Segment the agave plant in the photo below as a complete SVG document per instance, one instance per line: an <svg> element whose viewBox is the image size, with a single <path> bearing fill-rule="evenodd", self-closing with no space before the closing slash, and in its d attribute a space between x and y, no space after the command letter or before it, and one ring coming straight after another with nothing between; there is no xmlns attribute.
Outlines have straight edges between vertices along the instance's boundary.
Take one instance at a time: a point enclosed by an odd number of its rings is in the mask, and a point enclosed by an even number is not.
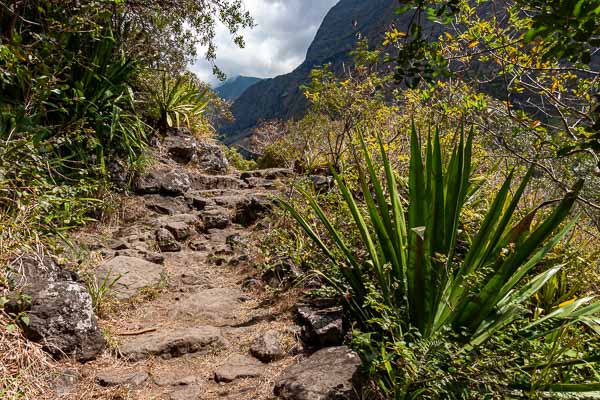
<svg viewBox="0 0 600 400"><path fill-rule="evenodd" d="M208 89L199 90L196 84L187 75L183 74L174 79L167 77L166 73L163 73L160 80L160 85L158 88L148 87L147 89L152 101L152 105L155 109L158 116L158 128L160 134L165 135L168 127L180 127L184 122L187 127L191 127L192 121L203 114L207 106L209 101L207 97Z"/></svg>
<svg viewBox="0 0 600 400"><path fill-rule="evenodd" d="M281 206L288 211L341 272L343 281L329 280L348 301L349 307L359 323L368 326L370 319L378 316L376 311L370 311L366 304L368 294L366 281L373 282L378 293L387 308L401 314L404 329L418 329L423 337L430 337L444 329L450 328L457 332L468 332L463 338L469 347L481 344L494 333L524 316L527 308L522 305L537 292L549 279L560 271L561 266L552 267L533 277L531 273L544 257L574 226L576 218L564 224L584 183L579 181L560 201L546 203L542 206L556 203L553 211L533 226L534 218L542 207L536 208L519 221L515 221L515 210L532 175L532 169L527 172L511 196L510 191L515 179L515 171L511 171L490 206L477 234L468 238L468 250L464 256L456 253L461 213L470 189L472 132L466 136L461 132L459 142L452 151L448 162L444 165L438 131L428 137L423 158L418 132L414 126L411 133L411 152L408 186L408 211L404 207L399 184L380 138L379 143L386 179L380 179L364 140L360 134L364 169L357 161L362 194L366 204L364 213L342 176L334 172L335 179L345 203L352 215L368 256L364 260L346 243L343 233L335 228L314 197L299 188L329 235L329 240L324 240L302 215L288 201L280 200ZM554 311L528 328L551 319L560 319L562 324L584 319L594 325L592 315L600 310L600 304L589 304L592 298L584 298Z"/></svg>

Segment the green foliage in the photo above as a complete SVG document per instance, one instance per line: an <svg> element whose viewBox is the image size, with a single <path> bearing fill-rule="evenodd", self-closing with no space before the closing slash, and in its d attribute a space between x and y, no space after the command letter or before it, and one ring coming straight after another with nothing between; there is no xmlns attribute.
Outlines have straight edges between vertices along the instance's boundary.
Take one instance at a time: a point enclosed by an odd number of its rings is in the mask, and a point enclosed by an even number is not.
<svg viewBox="0 0 600 400"><path fill-rule="evenodd" d="M52 31L46 34L46 41L10 43L5 46L13 56L5 52L0 62L6 72L0 83L0 139L23 139L33 144L38 151L64 163L63 173L69 175L73 170L95 168L102 174L106 175L108 161L125 157L134 162L144 147L146 127L135 112L133 92L128 83L138 70L137 65L117 50L117 44L110 31L90 33ZM39 63L38 60L52 57L51 63Z"/></svg>
<svg viewBox="0 0 600 400"><path fill-rule="evenodd" d="M111 291L121 278L123 275L113 275L111 270L109 270L104 278L99 281L96 275L87 278L86 282L86 286L90 294L94 311L97 316L102 317L107 304L111 299Z"/></svg>
<svg viewBox="0 0 600 400"><path fill-rule="evenodd" d="M519 335L543 335L576 323L596 325L593 315L600 311L600 304L592 302L593 297L585 297L559 307L528 325L526 304L564 265L553 266L531 275L534 269L558 242L562 240L575 224L575 220L562 227L582 186L581 181L557 204L553 211L535 220L537 215L546 204L537 207L518 221L514 221L517 207L533 173L531 168L511 196L515 171L511 172L492 202L475 236L467 235L461 228L461 213L467 197L473 194L474 187L470 180L473 135L461 136L444 167L439 132L428 137L423 158L419 136L413 125L411 136L411 152L408 185L408 211L400 194L404 191L398 182L380 138L379 143L385 179L381 180L364 139L360 137L361 157L356 159L361 190L359 197L365 201L366 215L345 180L334 172L336 182L362 241L358 249L348 243L343 232L337 229L313 197L301 191L328 234L325 240L290 203L282 200L280 204L288 211L340 272L341 279L325 276L330 283L347 300L349 309L359 329L371 332L389 332L400 340L407 340L411 337L427 340L451 332L453 340L463 351L472 351L519 322Z"/></svg>
<svg viewBox="0 0 600 400"><path fill-rule="evenodd" d="M544 57L548 59L561 59L565 58L571 61L589 64L591 60L591 50L600 47L600 27L598 23L600 16L600 2L596 0L556 0L550 1L528 0L522 0L518 3L524 6L534 14L530 29L525 36L525 40L530 41L534 39L543 39L545 45Z"/></svg>
<svg viewBox="0 0 600 400"><path fill-rule="evenodd" d="M208 104L208 100L207 95L208 89L201 90L188 74L183 74L173 79L167 76L167 72L163 72L158 82L158 88L152 85L157 83L152 81L146 88L150 99L148 105L150 108L150 114L155 116L160 135L166 135L168 128L186 126L189 128L198 128L198 126L203 124L202 116L205 111Z"/></svg>
<svg viewBox="0 0 600 400"><path fill-rule="evenodd" d="M231 147L223 146L224 151L227 159L232 166L239 171L247 171L252 170L257 168L257 163L253 160L248 160L243 157L235 148Z"/></svg>
<svg viewBox="0 0 600 400"><path fill-rule="evenodd" d="M548 135L548 142L554 142L556 155L563 156L579 152L588 152L598 165L600 117L597 98L598 84L597 57L592 57L598 50L600 33L597 22L600 12L600 3L596 0L558 0L554 1L516 0L497 4L491 1L470 2L464 1L419 1L410 2L397 11L410 21L405 33L394 29L387 33L386 44L395 46L396 68L396 79L414 89L420 83L427 85L448 76L464 81L505 101L506 117L518 122L523 130L534 136Z"/></svg>

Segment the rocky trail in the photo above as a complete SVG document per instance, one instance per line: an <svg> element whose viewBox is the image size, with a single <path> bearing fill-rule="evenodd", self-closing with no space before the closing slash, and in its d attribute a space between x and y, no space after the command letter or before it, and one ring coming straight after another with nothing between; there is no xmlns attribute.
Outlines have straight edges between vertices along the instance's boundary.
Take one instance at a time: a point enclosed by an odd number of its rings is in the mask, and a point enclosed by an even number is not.
<svg viewBox="0 0 600 400"><path fill-rule="evenodd" d="M88 311L91 301L80 289L82 284L75 278L55 276L32 286L33 301L28 337L36 338L61 361L57 367L52 389L46 398L87 399L168 399L172 400L213 399L277 399L317 400L357 398L353 386L360 361L356 355L342 345L344 334L340 308L326 301L297 305L298 293L291 291L275 297L262 286L280 283L286 271L285 261L281 270L263 274L252 265L256 240L268 226L268 218L275 196L288 186L293 172L283 169L258 170L243 173L231 172L218 147L199 143L190 136L176 135L167 138L149 171L135 183L135 192L122 221L117 226L107 227L102 234L92 230L83 230L78 236L78 242L91 250L96 262L92 268L97 284L93 295L113 298L99 321ZM60 290L71 295L55 294Z"/></svg>

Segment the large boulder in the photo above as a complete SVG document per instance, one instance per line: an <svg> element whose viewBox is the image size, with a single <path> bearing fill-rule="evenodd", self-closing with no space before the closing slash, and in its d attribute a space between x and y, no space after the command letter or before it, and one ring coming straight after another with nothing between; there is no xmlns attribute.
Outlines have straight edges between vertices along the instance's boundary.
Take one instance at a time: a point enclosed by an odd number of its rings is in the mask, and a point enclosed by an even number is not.
<svg viewBox="0 0 600 400"><path fill-rule="evenodd" d="M113 287L111 289L111 294L120 300L125 300L130 298L137 294L142 288L151 287L158 285L163 277L164 267L160 265L142 259L126 256L118 256L100 265L96 272L96 277L99 283L105 282Z"/></svg>
<svg viewBox="0 0 600 400"><path fill-rule="evenodd" d="M24 289L25 293L32 297L29 312L29 324L24 327L25 336L30 340L41 343L44 349L56 358L71 357L83 362L94 359L104 348L106 343L98 327L96 318L93 311L92 300L86 287L81 283L73 281L39 282Z"/></svg>
<svg viewBox="0 0 600 400"><path fill-rule="evenodd" d="M322 349L303 361L286 369L276 384L274 390L275 395L282 399L289 400L357 400L360 381L359 367L361 363L358 354L343 346Z"/></svg>

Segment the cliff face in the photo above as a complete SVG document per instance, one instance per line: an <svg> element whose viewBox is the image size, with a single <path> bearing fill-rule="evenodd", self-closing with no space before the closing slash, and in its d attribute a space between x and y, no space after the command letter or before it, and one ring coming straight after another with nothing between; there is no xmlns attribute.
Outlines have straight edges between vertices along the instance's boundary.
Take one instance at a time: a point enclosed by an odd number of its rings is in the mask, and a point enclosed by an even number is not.
<svg viewBox="0 0 600 400"><path fill-rule="evenodd" d="M221 129L223 140L226 144L231 144L249 135L251 129L263 120L279 119L284 120L301 117L306 109L307 103L298 86L307 83L310 71L317 66L331 63L333 71L340 70L344 62L349 61L349 53L354 47L360 37L368 38L373 43L380 41L389 24L395 18L394 10L399 6L395 0L341 0L327 14L307 52L305 61L291 73L273 78L263 80L251 86L234 102L232 109L236 122Z"/></svg>
<svg viewBox="0 0 600 400"><path fill-rule="evenodd" d="M220 97L226 100L235 100L242 95L245 90L249 87L260 81L262 79L253 77L238 76L231 80L226 82L222 85L216 88L215 91Z"/></svg>

